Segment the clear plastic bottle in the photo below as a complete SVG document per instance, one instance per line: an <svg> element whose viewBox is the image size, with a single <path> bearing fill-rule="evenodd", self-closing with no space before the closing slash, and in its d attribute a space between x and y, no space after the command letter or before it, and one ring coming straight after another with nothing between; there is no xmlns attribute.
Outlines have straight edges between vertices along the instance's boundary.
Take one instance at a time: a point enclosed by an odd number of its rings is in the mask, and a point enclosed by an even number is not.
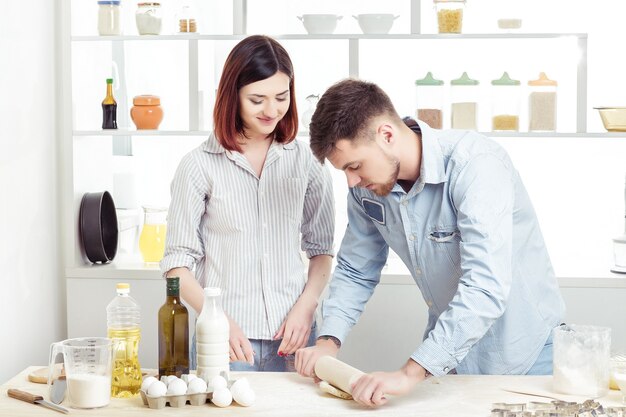
<svg viewBox="0 0 626 417"><path fill-rule="evenodd" d="M200 315L197 320L196 327L197 357L197 375L208 383L213 377L219 375L224 372L227 379L229 370L229 324L228 319L222 308L221 301L221 289L216 287L208 287L204 289L204 304Z"/></svg>
<svg viewBox="0 0 626 417"><path fill-rule="evenodd" d="M106 309L107 315L108 337L113 340L113 367L111 383L111 396L119 398L126 398L138 395L142 381L142 377L138 354L138 350L140 338L140 308L138 304L130 295L130 286L126 283L118 283L116 287L117 296L110 302Z"/></svg>

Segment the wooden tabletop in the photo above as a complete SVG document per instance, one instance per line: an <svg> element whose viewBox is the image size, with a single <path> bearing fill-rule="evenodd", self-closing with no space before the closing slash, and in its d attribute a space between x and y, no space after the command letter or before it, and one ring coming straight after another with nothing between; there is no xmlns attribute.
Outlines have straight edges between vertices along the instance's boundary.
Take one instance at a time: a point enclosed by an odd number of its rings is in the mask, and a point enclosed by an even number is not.
<svg viewBox="0 0 626 417"><path fill-rule="evenodd" d="M431 378L420 384L407 396L391 399L387 405L373 410L363 407L352 401L335 398L320 391L313 381L293 373L252 373L232 372L231 379L247 376L258 400L253 406L246 408L234 404L226 408L221 409L209 403L199 406L186 405L180 408L167 407L157 410L144 406L140 397L129 399L112 399L108 406L100 409L84 410L70 408L69 416L114 416L118 417L135 416L178 416L185 417L218 415L223 416L285 417L290 416L307 417L334 416L391 416L432 417L451 416L484 417L489 415L493 402L524 403L535 401L549 402L549 399L514 393L507 390L544 394L565 400L582 402L586 399L551 393L551 376L475 376L453 375L437 378ZM46 385L28 382L27 375L38 367L29 367L0 387L0 416L60 416L64 414L43 407L16 400L7 396L7 389L16 388L48 398L48 390ZM622 405L620 391L611 391L607 396L597 400L606 407ZM60 405L68 406L66 401Z"/></svg>

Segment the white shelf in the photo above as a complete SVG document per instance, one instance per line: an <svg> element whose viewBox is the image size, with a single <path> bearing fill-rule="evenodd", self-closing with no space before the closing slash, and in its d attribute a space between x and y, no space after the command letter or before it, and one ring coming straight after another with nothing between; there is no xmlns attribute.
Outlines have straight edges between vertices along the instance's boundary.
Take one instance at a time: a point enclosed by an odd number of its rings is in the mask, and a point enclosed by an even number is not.
<svg viewBox="0 0 626 417"><path fill-rule="evenodd" d="M361 34L296 34L272 35L275 39L284 40L342 40L399 39L406 40L459 39L553 39L567 37L573 37L581 39L587 39L587 33L478 33L474 34ZM71 41L78 42L126 41L154 41L177 40L204 40L221 41L240 40L249 35L221 35L199 34L173 34L171 35L137 35L115 36L73 36Z"/></svg>
<svg viewBox="0 0 626 417"><path fill-rule="evenodd" d="M207 136L211 135L211 131L184 131L148 130L136 130L114 129L109 130L77 131L73 131L73 136Z"/></svg>

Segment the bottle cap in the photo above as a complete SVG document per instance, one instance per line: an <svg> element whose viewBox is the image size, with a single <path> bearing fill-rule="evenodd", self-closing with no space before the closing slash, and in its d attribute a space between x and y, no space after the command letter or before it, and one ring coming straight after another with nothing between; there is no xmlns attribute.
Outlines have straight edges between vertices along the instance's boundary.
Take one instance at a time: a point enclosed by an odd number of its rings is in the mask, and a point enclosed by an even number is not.
<svg viewBox="0 0 626 417"><path fill-rule="evenodd" d="M180 285L179 277L167 277L166 281L166 285L167 295L179 295Z"/></svg>
<svg viewBox="0 0 626 417"><path fill-rule="evenodd" d="M106 83L109 84L113 84L113 80L112 78L108 78L107 80L106 78Z"/></svg>
<svg viewBox="0 0 626 417"><path fill-rule="evenodd" d="M557 86L557 81L549 79L545 73L546 72L540 72L539 77L537 80L532 80L528 82L529 87L530 86Z"/></svg>
<svg viewBox="0 0 626 417"><path fill-rule="evenodd" d="M459 86L466 85L478 85L480 81L473 79L472 79L468 76L467 72L463 72L462 76L460 78L453 80L451 80L450 84Z"/></svg>
<svg viewBox="0 0 626 417"><path fill-rule="evenodd" d="M520 81L511 79L508 73L505 71L500 79L494 80L491 83L492 85L497 86L507 86L520 85Z"/></svg>
<svg viewBox="0 0 626 417"><path fill-rule="evenodd" d="M129 293L130 289L130 285L127 283L117 283L116 286L117 293Z"/></svg>
<svg viewBox="0 0 626 417"><path fill-rule="evenodd" d="M217 287L208 287L204 288L204 294L207 296L217 296L221 295L221 288Z"/></svg>
<svg viewBox="0 0 626 417"><path fill-rule="evenodd" d="M422 86L439 86L444 84L445 83L441 80L435 79L430 71L429 71L426 76L422 79L417 80L415 81L415 85Z"/></svg>

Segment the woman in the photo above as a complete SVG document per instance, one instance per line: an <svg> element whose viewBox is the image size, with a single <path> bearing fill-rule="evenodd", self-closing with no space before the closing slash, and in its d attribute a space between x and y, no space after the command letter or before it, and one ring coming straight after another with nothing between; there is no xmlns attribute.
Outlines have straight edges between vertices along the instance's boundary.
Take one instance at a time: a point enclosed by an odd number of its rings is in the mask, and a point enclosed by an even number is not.
<svg viewBox="0 0 626 417"><path fill-rule="evenodd" d="M298 129L292 63L285 49L273 39L263 36L251 36L238 43L227 58L218 88L214 111L214 132L208 140L183 158L172 182L166 248L161 267L167 276L179 276L181 280L181 296L199 314L203 303L203 287L212 286L222 287L222 303L230 322L230 357L232 370L284 371L288 369L286 360L299 348L313 344L315 340L314 313L330 273L334 227L334 211L330 173L317 162L306 145L294 140ZM310 260L306 279L299 249L300 244ZM195 342L192 354L192 368L196 367Z"/></svg>

